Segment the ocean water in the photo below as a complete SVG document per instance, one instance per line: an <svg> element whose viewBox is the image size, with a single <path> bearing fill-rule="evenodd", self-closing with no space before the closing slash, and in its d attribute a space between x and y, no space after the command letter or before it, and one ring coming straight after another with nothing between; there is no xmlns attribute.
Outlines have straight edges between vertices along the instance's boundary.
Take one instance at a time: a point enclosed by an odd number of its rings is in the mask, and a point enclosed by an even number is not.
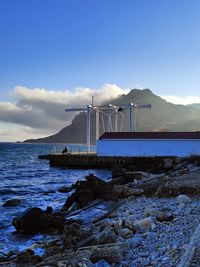
<svg viewBox="0 0 200 267"><path fill-rule="evenodd" d="M39 144L4 143L0 143L0 252L8 253L10 251L21 251L30 246L35 242L41 242L48 239L55 238L55 236L43 235L38 234L34 236L22 235L16 234L15 229L12 225L12 219L27 208L32 207L39 207L44 209L48 206L52 206L54 210L59 210L62 206L70 193L59 193L58 189L63 186L69 186L78 180L82 180L88 174L93 173L100 178L105 179L109 179L112 173L108 170L74 170L62 168L54 168L50 167L48 161L38 159L38 155L43 154L48 154L56 149L61 151L65 145ZM14 198L21 199L21 204L16 207L3 207L5 201ZM68 145L69 149L73 151L84 151L85 147L81 145Z"/></svg>

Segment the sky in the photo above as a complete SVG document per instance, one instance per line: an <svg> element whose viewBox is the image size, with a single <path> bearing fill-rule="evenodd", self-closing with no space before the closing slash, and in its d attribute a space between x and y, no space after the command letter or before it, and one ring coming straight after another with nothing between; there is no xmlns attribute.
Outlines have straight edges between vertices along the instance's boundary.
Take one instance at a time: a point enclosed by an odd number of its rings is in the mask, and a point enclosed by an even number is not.
<svg viewBox="0 0 200 267"><path fill-rule="evenodd" d="M186 104L200 101L199 87L200 83L200 0L194 0L64 0L0 0L0 141L14 141L45 136L52 134L69 124L73 116L62 112L66 106L87 104L92 94L96 94L99 98L99 102L127 92L132 88L150 88L154 93L163 97L171 102Z"/></svg>

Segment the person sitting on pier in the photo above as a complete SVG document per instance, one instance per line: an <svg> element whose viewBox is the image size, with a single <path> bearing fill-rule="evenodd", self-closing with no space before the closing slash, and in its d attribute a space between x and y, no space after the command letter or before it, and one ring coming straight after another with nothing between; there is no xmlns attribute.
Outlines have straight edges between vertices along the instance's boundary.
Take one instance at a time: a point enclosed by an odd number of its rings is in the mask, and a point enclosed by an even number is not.
<svg viewBox="0 0 200 267"><path fill-rule="evenodd" d="M63 154L67 154L67 148L66 145L62 152Z"/></svg>

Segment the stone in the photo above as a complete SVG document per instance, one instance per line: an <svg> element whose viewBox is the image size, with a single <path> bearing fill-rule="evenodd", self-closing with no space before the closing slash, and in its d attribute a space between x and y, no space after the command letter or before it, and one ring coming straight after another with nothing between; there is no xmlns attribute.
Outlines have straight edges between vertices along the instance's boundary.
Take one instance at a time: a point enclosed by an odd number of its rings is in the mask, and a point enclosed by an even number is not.
<svg viewBox="0 0 200 267"><path fill-rule="evenodd" d="M125 184L127 185L114 185L114 194L116 198L123 198L131 196L138 196L142 195L144 191L141 189L131 188L129 184Z"/></svg>
<svg viewBox="0 0 200 267"><path fill-rule="evenodd" d="M89 175L85 177L86 181L77 181L75 185L74 184L75 190L75 191L72 195L68 197L63 207L62 208L63 211L69 211L70 207L75 203L77 204L77 209L83 208L88 205L90 204L97 199L100 199L108 201L109 200L115 200L113 190L113 186L106 182L100 179L92 174Z"/></svg>
<svg viewBox="0 0 200 267"><path fill-rule="evenodd" d="M134 225L136 232L145 232L152 231L155 227L156 226L154 221L151 217L147 217L147 218L142 219L135 222Z"/></svg>
<svg viewBox="0 0 200 267"><path fill-rule="evenodd" d="M66 193L70 192L73 188L74 187L69 187L63 186L57 190L61 193Z"/></svg>
<svg viewBox="0 0 200 267"><path fill-rule="evenodd" d="M163 165L164 169L168 169L166 170L173 168L173 160L169 158L165 158L164 160L163 158Z"/></svg>
<svg viewBox="0 0 200 267"><path fill-rule="evenodd" d="M108 246L102 247L96 247L92 249L92 254L90 260L93 262L91 263L95 263L103 259L109 263L110 264L114 263L118 263L121 262L122 258L122 254L118 246L113 245L113 246L106 247Z"/></svg>
<svg viewBox="0 0 200 267"><path fill-rule="evenodd" d="M11 200L7 200L3 205L3 207L13 207L17 206L21 204L21 200L19 199L9 199Z"/></svg>
<svg viewBox="0 0 200 267"><path fill-rule="evenodd" d="M96 237L96 240L95 240L97 244L105 244L114 243L117 237L116 234L112 228L107 228L105 229L104 230L104 231L99 233Z"/></svg>
<svg viewBox="0 0 200 267"><path fill-rule="evenodd" d="M153 209L147 209L144 214L145 217L150 217L148 216L155 217L157 221L161 222L166 221L171 221L175 218L174 217L171 213L169 209L165 208L159 210Z"/></svg>
<svg viewBox="0 0 200 267"><path fill-rule="evenodd" d="M109 263L102 259L102 260L99 261L91 266L92 267L111 267L111 265Z"/></svg>
<svg viewBox="0 0 200 267"><path fill-rule="evenodd" d="M122 176L124 173L123 165L121 164L113 164L112 169L112 179L116 178L117 177Z"/></svg>
<svg viewBox="0 0 200 267"><path fill-rule="evenodd" d="M131 238L130 238L127 240L129 245L129 249L133 249L139 246L143 243L144 239L143 240L142 235L140 235L136 234L136 235Z"/></svg>
<svg viewBox="0 0 200 267"><path fill-rule="evenodd" d="M64 221L62 217L60 216L56 216L52 214L45 214L45 213L42 209L35 207L27 209L23 212L17 217L13 219L12 223L18 232L30 233L45 232L54 232L55 230L62 231L64 226Z"/></svg>
<svg viewBox="0 0 200 267"><path fill-rule="evenodd" d="M29 249L26 249L28 250L22 252L18 254L16 260L17 266L22 265L23 265L23 266L27 264L28 266L28 263L34 264L34 265L38 263L42 260L40 256L36 255L35 255L33 251Z"/></svg>
<svg viewBox="0 0 200 267"><path fill-rule="evenodd" d="M127 239L133 236L134 232L131 230L127 228L122 228L121 230L120 228L119 234L125 239Z"/></svg>
<svg viewBox="0 0 200 267"><path fill-rule="evenodd" d="M186 195L183 194L179 195L176 199L177 203L180 204L186 204L191 202L191 199Z"/></svg>

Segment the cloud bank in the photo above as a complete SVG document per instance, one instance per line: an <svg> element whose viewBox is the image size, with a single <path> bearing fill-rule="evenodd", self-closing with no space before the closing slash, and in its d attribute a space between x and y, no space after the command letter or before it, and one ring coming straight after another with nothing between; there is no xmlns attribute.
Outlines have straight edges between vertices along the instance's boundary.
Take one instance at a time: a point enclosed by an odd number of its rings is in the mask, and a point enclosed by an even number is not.
<svg viewBox="0 0 200 267"><path fill-rule="evenodd" d="M21 86L16 86L12 93L15 101L9 102L0 102L0 141L14 141L32 138L38 138L47 136L56 133L64 127L70 124L75 114L65 112L65 108L70 107L83 107L91 103L91 97L95 95L95 104L100 105L105 101L108 101L123 94L127 94L129 90L120 87L114 84L105 84L104 86L98 89L94 89L81 87L70 90L61 91L55 90L49 90L42 88L35 88L33 89ZM192 96L180 97L167 95L169 96L160 96L173 104L181 104L200 103L200 97Z"/></svg>
<svg viewBox="0 0 200 267"><path fill-rule="evenodd" d="M184 105L196 103L200 103L200 97L196 96L187 96L183 97L177 96L169 95L167 96L160 96L163 98L167 101L172 103L175 104L180 104Z"/></svg>
<svg viewBox="0 0 200 267"><path fill-rule="evenodd" d="M32 89L21 86L16 86L12 94L14 97L15 103L11 102L0 102L0 122L9 125L9 130L0 128L0 140L4 140L6 136L13 137L13 141L19 140L23 140L27 138L36 138L55 133L64 127L70 124L75 114L65 112L65 108L70 107L83 107L91 102L92 95L95 97L95 104L99 105L103 102L114 98L120 95L128 92L128 90L121 88L114 84L107 84L99 89L95 89L79 87L72 90L59 91L49 90L42 88L36 88Z"/></svg>

